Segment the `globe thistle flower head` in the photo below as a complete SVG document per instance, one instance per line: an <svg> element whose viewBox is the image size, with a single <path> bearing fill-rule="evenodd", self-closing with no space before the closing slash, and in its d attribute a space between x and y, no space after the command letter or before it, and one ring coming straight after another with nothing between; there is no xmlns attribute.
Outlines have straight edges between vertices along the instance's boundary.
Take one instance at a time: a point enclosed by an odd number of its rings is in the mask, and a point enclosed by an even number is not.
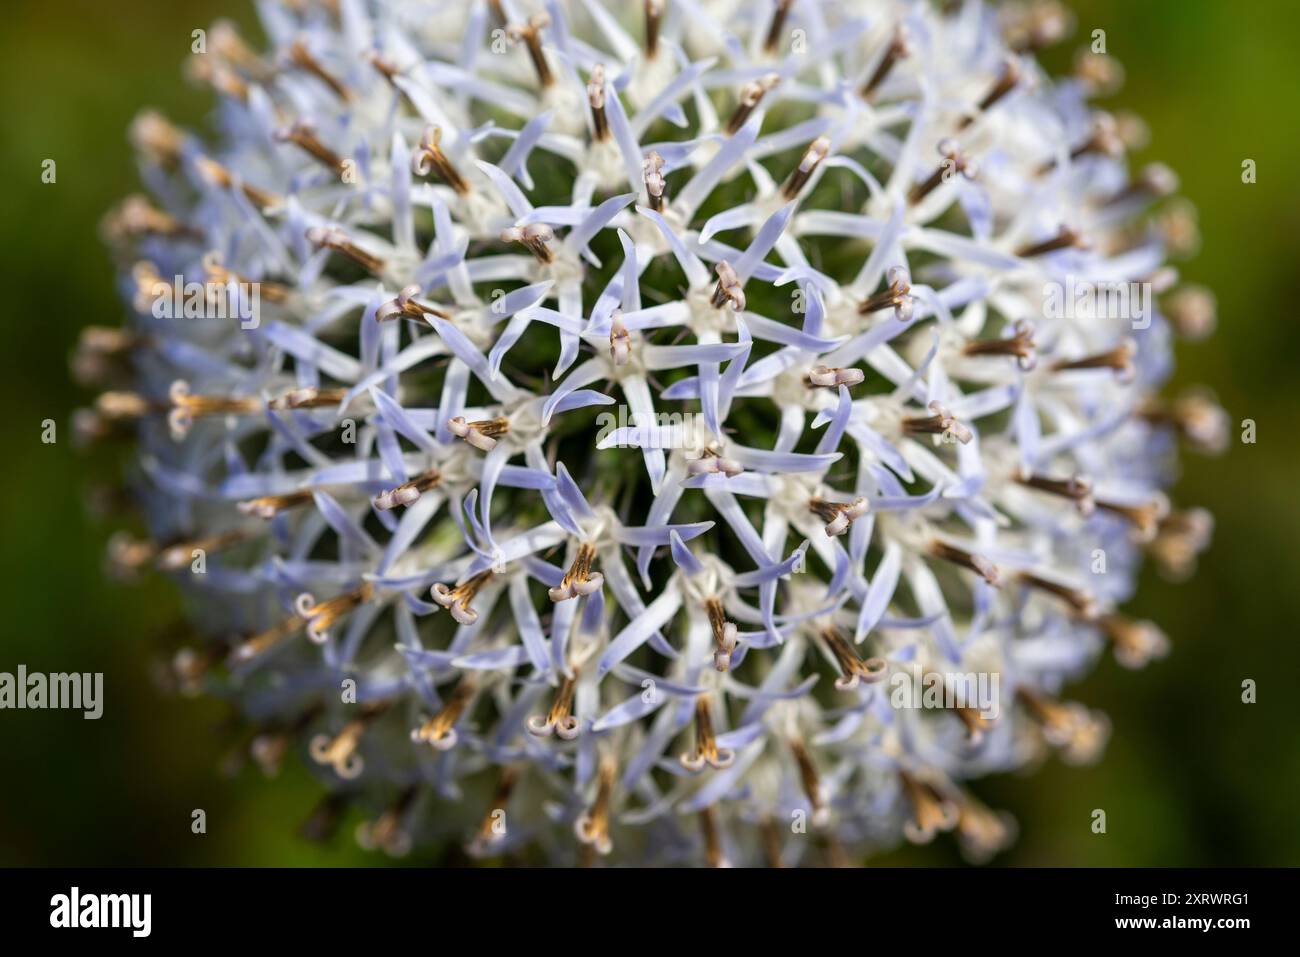
<svg viewBox="0 0 1300 957"><path fill-rule="evenodd" d="M112 385L77 422L86 439L134 430L149 536L115 538L111 558L126 573L156 567L185 588L196 638L174 662L178 687L226 697L253 728L249 753L268 772L299 751L330 790L305 830L319 837L359 806L361 845L394 854L454 841L471 854L557 862L821 864L951 832L971 859L985 861L1012 841L1016 825L973 795L972 782L1054 751L1071 763L1096 759L1110 730L1105 717L1062 696L1108 645L1122 666L1138 667L1170 650L1157 626L1123 616L1143 554L1182 576L1211 537L1209 516L1167 500L1177 438L1210 452L1223 446L1227 422L1206 393L1164 399L1174 336L1201 337L1213 328L1213 297L1178 282L1169 258L1195 247L1195 218L1167 201L1178 181L1164 166L1131 172L1124 153L1143 131L1094 107L1123 77L1113 60L1090 53L1060 82L1045 77L1032 54L1070 29L1058 3L729 0L406 2L259 2L266 50L220 22L188 72L217 93L216 135L206 139L148 111L130 129L151 198L131 197L105 220L131 316L126 330L88 330L73 364L79 378Z"/></svg>

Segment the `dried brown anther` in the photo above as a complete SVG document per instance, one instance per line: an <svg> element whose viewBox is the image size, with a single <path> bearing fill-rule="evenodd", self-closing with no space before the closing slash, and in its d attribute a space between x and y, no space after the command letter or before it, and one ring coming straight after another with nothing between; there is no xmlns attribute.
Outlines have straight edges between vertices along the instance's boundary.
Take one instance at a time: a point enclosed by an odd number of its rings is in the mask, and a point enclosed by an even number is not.
<svg viewBox="0 0 1300 957"><path fill-rule="evenodd" d="M309 593L299 594L295 601L295 609L299 616L307 621L307 637L316 644L324 644L330 637L329 630L334 623L355 609L372 600L376 594L374 584L364 581L360 586L350 591L320 603Z"/></svg>
<svg viewBox="0 0 1300 957"><path fill-rule="evenodd" d="M344 230L336 226L320 227L310 227L306 232L306 238L315 245L333 250L345 256L363 268L377 275L381 273L385 266L384 260L362 249L354 243Z"/></svg>
<svg viewBox="0 0 1300 957"><path fill-rule="evenodd" d="M911 42L905 29L900 23L895 29L880 61L870 77L859 90L859 95L865 100L870 101L879 87L887 78L899 61L911 54Z"/></svg>
<svg viewBox="0 0 1300 957"><path fill-rule="evenodd" d="M1074 503L1080 514L1086 516L1092 514L1096 505L1092 495L1092 482L1087 478L1080 475L1062 479L1022 471L1014 477L1018 484L1068 500Z"/></svg>
<svg viewBox="0 0 1300 957"><path fill-rule="evenodd" d="M616 775L616 765L613 757L605 754L599 765L597 792L593 804L576 819L574 826L575 835L581 844L593 849L602 856L608 855L613 847L609 832L609 818Z"/></svg>
<svg viewBox="0 0 1300 957"><path fill-rule="evenodd" d="M746 300L741 283L737 274L732 266L724 260L720 260L715 267L718 278L710 303L716 308L720 309L728 305L737 312L744 311L746 304Z"/></svg>
<svg viewBox="0 0 1300 957"><path fill-rule="evenodd" d="M819 166L824 162L830 151L831 143L829 137L822 135L813 140L803 155L799 163L790 174L782 188L782 197L792 201L807 184Z"/></svg>
<svg viewBox="0 0 1300 957"><path fill-rule="evenodd" d="M574 562L560 584L549 589L549 597L554 602L559 602L582 596L589 595L599 590L603 585L603 574L592 570L592 565L597 555L596 546L589 542L583 542L579 546Z"/></svg>
<svg viewBox="0 0 1300 957"><path fill-rule="evenodd" d="M512 225L501 232L500 237L503 242L519 243L528 249L540 264L549 265L555 261L555 254L548 244L554 237L553 229L545 223L532 223L522 227Z"/></svg>
<svg viewBox="0 0 1300 957"><path fill-rule="evenodd" d="M344 104L352 100L352 92L346 85L326 69L323 65L311 52L302 39L297 39L290 45L286 59L288 63L313 75L327 86Z"/></svg>
<svg viewBox="0 0 1300 957"><path fill-rule="evenodd" d="M440 711L411 732L411 740L417 743L427 743L437 750L444 751L449 750L457 744L458 737L455 726L466 711L479 690L477 679L470 674L464 674L453 688Z"/></svg>
<svg viewBox="0 0 1300 957"><path fill-rule="evenodd" d="M313 492L309 489L303 489L284 494L262 496L239 502L237 506L240 512L266 520L272 519L282 512L314 502Z"/></svg>
<svg viewBox="0 0 1300 957"><path fill-rule="evenodd" d="M494 574L490 569L474 575L452 588L440 583L435 583L431 589L431 597L441 606L448 609L455 620L462 625L471 625L478 619L478 612L471 607L470 603L478 592L492 579Z"/></svg>
<svg viewBox="0 0 1300 957"><path fill-rule="evenodd" d="M724 127L727 136L733 135L741 129L767 94L780 83L780 76L776 73L769 73L745 84L740 89L738 102Z"/></svg>
<svg viewBox="0 0 1300 957"><path fill-rule="evenodd" d="M1069 248L1083 249L1087 248L1087 243L1079 231L1068 225L1062 225L1055 236L1019 247L1014 254L1022 258L1032 258Z"/></svg>
<svg viewBox="0 0 1300 957"><path fill-rule="evenodd" d="M176 380L169 389L168 398L172 408L168 415L168 424L174 439L180 439L187 435L196 418L232 415L256 415L264 410L264 401L255 397L235 397L191 394L189 384L182 380Z"/></svg>
<svg viewBox="0 0 1300 957"><path fill-rule="evenodd" d="M509 420L505 417L467 422L463 416L457 416L447 421L447 428L454 435L481 451L488 452L496 447L497 437L509 433Z"/></svg>
<svg viewBox="0 0 1300 957"><path fill-rule="evenodd" d="M419 499L422 494L436 487L441 483L442 475L437 469L429 469L404 483L381 493L373 500L375 507L381 510L390 510L399 506L409 506Z"/></svg>
<svg viewBox="0 0 1300 957"><path fill-rule="evenodd" d="M701 695L696 698L694 719L695 731L693 751L681 753L679 760L682 766L688 771L699 772L706 764L715 769L725 769L734 762L735 754L731 749L719 748L714 734L708 695Z"/></svg>
<svg viewBox="0 0 1300 957"><path fill-rule="evenodd" d="M1012 336L996 339L974 339L965 343L961 349L964 356L1014 356L1021 371L1031 371L1036 365L1037 359L1033 327L1027 320L1017 320L1012 329Z"/></svg>
<svg viewBox="0 0 1300 957"><path fill-rule="evenodd" d="M939 142L937 149L943 159L927 179L915 185L908 195L910 205L917 205L942 184L948 182L958 175L973 180L979 171L976 162L965 153L955 139L947 138Z"/></svg>
<svg viewBox="0 0 1300 957"><path fill-rule="evenodd" d="M507 27L507 37L514 42L523 41L537 74L539 85L543 90L549 87L555 82L541 42L541 30L550 25L550 17L543 13L532 17L524 24Z"/></svg>
<svg viewBox="0 0 1300 957"><path fill-rule="evenodd" d="M888 308L892 308L898 321L910 321L914 314L915 299L911 294L910 276L906 268L900 265L895 265L887 269L885 277L887 284L886 288L863 301L858 308L860 314L866 315Z"/></svg>
<svg viewBox="0 0 1300 957"><path fill-rule="evenodd" d="M738 630L736 625L727 619L722 599L712 595L704 602L714 641L714 667L717 672L727 672L730 667L730 660L738 644Z"/></svg>
<svg viewBox="0 0 1300 957"><path fill-rule="evenodd" d="M574 674L561 676L561 681L548 712L545 716L537 715L530 715L526 722L527 731L535 736L544 737L554 734L563 740L575 740L580 734L580 723L577 717L572 714L572 707L577 686L578 676L575 668Z"/></svg>
<svg viewBox="0 0 1300 957"><path fill-rule="evenodd" d="M328 147L316 134L315 128L310 124L303 121L296 121L290 126L277 130L274 134L276 141L290 143L297 146L331 172L341 175L347 171L348 167L344 159L337 153Z"/></svg>
<svg viewBox="0 0 1300 957"><path fill-rule="evenodd" d="M664 161L661 155L656 151L650 151L646 155L643 165L643 171L649 205L652 210L661 212L664 208L666 183L663 173Z"/></svg>
<svg viewBox="0 0 1300 957"><path fill-rule="evenodd" d="M978 114L984 114L1017 87L1022 75L1022 70L1018 59L1009 55L1003 61L999 74L989 90L977 105ZM959 129L966 129L975 122L976 117L966 116L959 122Z"/></svg>
<svg viewBox="0 0 1300 957"><path fill-rule="evenodd" d="M1050 369L1055 372L1063 371L1097 369L1112 369L1124 380L1130 378L1134 372L1133 361L1137 351L1137 344L1133 339L1125 337L1117 346L1103 352L1073 360L1057 360L1051 364Z"/></svg>
<svg viewBox="0 0 1300 957"><path fill-rule="evenodd" d="M973 433L936 399L930 402L928 408L932 415L921 417L907 417L902 420L901 427L904 433L911 435L931 434L940 436L944 441L957 441L966 445L973 439Z"/></svg>
<svg viewBox="0 0 1300 957"><path fill-rule="evenodd" d="M809 510L826 522L825 531L827 535L833 537L844 534L854 521L866 514L868 510L868 499L860 497L850 502L832 502L814 496L808 503Z"/></svg>
<svg viewBox="0 0 1300 957"><path fill-rule="evenodd" d="M929 553L933 556L967 569L978 575L991 585L1001 586L1001 577L998 566L982 555L936 539L929 544Z"/></svg>
<svg viewBox="0 0 1300 957"><path fill-rule="evenodd" d="M434 172L459 195L467 195L470 189L469 184L454 166L441 147L441 128L434 125L426 127L412 157L412 169L415 174L422 177Z"/></svg>
<svg viewBox="0 0 1300 957"><path fill-rule="evenodd" d="M888 665L884 658L872 657L865 660L860 658L846 635L836 626L828 626L821 629L820 636L834 657L841 672L841 677L835 681L835 686L838 690L847 691L856 689L860 683L875 683L884 679L888 673Z"/></svg>
<svg viewBox="0 0 1300 957"><path fill-rule="evenodd" d="M587 94L590 107L593 127L593 139L598 142L607 141L610 137L610 130L606 113L606 98L608 94L605 83L605 69L603 64L598 63L593 66L587 86Z"/></svg>

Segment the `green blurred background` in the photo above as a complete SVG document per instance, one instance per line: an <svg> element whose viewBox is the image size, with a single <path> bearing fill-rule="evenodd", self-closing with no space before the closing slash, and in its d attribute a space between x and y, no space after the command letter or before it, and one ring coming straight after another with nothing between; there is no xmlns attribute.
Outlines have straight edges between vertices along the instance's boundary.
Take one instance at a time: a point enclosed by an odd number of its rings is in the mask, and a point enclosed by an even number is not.
<svg viewBox="0 0 1300 957"><path fill-rule="evenodd" d="M1136 160L1162 159L1179 170L1185 194L1199 205L1204 247L1182 274L1218 292L1219 332L1210 342L1180 346L1179 382L1210 384L1233 417L1258 422L1258 441L1211 460L1187 455L1176 501L1207 506L1217 515L1216 541L1192 583L1176 587L1149 573L1131 612L1159 621L1174 641L1174 655L1142 672L1127 672L1108 660L1070 695L1108 711L1116 728L1106 758L1093 769L1067 768L1053 759L1033 773L986 781L977 789L992 805L1009 808L1021 822L1021 839L999 863L1038 865L1300 865L1300 649L1300 459L1294 438L1300 419L1300 268L1300 139L1295 126L1300 97L1300 4L1285 0L1075 0L1075 37L1046 56L1059 70L1096 27L1128 71L1127 85L1104 105L1137 111L1151 124L1152 143ZM326 848L305 843L293 833L319 795L319 785L292 762L271 782L249 767L232 777L218 767L230 745L220 705L159 694L149 672L179 614L177 598L162 580L123 587L104 578L101 555L110 524L87 515L87 488L114 483L121 456L73 451L69 415L89 398L69 382L67 358L82 325L118 323L120 312L97 222L113 201L138 187L124 129L140 105L152 104L185 125L201 126L209 96L179 79L193 31L221 15L252 24L246 0L7 0L0 38L0 255L7 294L0 514L3 603L0 671L104 671L107 701L103 719L91 722L74 712L0 712L0 864L331 864L384 862L355 848L350 825ZM876 862L895 864L956 862L950 841L901 850ZM1095 836L1089 828L1092 808L1106 809L1109 833ZM42 445L40 422L58 421L59 442ZM1258 681L1258 704L1240 703L1244 678ZM208 832L190 834L193 808L207 811ZM1258 184L1242 185L1241 162L1258 163ZM57 160L57 183L41 183L41 163Z"/></svg>

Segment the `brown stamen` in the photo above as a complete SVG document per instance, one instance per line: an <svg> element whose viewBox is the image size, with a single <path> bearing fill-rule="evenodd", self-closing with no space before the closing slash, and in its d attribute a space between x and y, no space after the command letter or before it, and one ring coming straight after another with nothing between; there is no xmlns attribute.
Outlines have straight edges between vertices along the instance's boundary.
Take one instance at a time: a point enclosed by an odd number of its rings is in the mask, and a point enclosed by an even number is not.
<svg viewBox="0 0 1300 957"><path fill-rule="evenodd" d="M781 83L779 74L769 73L742 86L739 95L739 100L725 126L725 131L728 136L734 135L746 122L757 108L767 93Z"/></svg>
<svg viewBox="0 0 1300 957"><path fill-rule="evenodd" d="M564 740L574 740L580 735L580 721L571 713L578 680L578 673L576 667L572 674L562 676L560 685L556 692L549 710L545 716L531 715L526 722L527 731L535 736L544 737L554 734Z"/></svg>
<svg viewBox="0 0 1300 957"><path fill-rule="evenodd" d="M296 39L290 46L287 59L290 64L307 72L314 76L330 88L333 93L342 101L346 103L352 100L352 94L349 88L341 81L329 72L309 50L302 39Z"/></svg>
<svg viewBox="0 0 1300 957"><path fill-rule="evenodd" d="M989 90L979 103L977 109L980 114L987 112L1017 86L1021 77L1021 70L1018 60L1013 57L1008 57L1004 60L998 76ZM974 123L976 117L966 116L959 122L959 129L965 129Z"/></svg>
<svg viewBox="0 0 1300 957"><path fill-rule="evenodd" d="M197 238L200 234L183 223L175 217L157 208L145 196L134 194L127 197L103 219L103 233L111 242L118 243L152 235L172 238L181 237L192 237Z"/></svg>
<svg viewBox="0 0 1300 957"><path fill-rule="evenodd" d="M499 236L503 242L516 242L526 246L541 265L549 265L555 261L555 254L548 244L554 237L553 229L545 223L533 223L523 227L515 226L506 228Z"/></svg>
<svg viewBox="0 0 1300 957"><path fill-rule="evenodd" d="M888 269L885 277L887 284L886 288L863 301L859 306L858 313L866 315L888 308L894 309L896 318L900 321L909 321L913 316L915 299L911 294L910 276L904 267L896 265Z"/></svg>
<svg viewBox="0 0 1300 957"><path fill-rule="evenodd" d="M1073 502L1081 515L1091 515L1096 504L1092 497L1092 483L1088 478L1081 476L1074 476L1064 479L1057 478L1021 471L1014 479L1017 483Z"/></svg>
<svg viewBox="0 0 1300 957"><path fill-rule="evenodd" d="M1160 520L1168 513L1168 502L1160 497L1148 502L1136 504L1100 500L1096 502L1097 508L1119 516L1131 523L1138 540L1142 542L1150 542L1156 535Z"/></svg>
<svg viewBox="0 0 1300 957"><path fill-rule="evenodd" d="M590 542L582 542L579 547L575 558L569 570L559 585L549 589L549 596L553 602L559 602L582 596L589 595L599 590L603 585L603 574L592 571L592 565L597 555L596 546Z"/></svg>
<svg viewBox="0 0 1300 957"><path fill-rule="evenodd" d="M963 354L967 356L1014 356L1017 360L1017 364L1022 371L1030 371L1035 367L1037 360L1033 326L1025 320L1017 320L1013 327L1013 336L996 339L974 339L965 343L962 349Z"/></svg>
<svg viewBox="0 0 1300 957"><path fill-rule="evenodd" d="M306 233L306 238L315 245L341 253L363 268L377 275L381 273L385 266L384 260L359 248L341 228L334 226L309 228Z"/></svg>
<svg viewBox="0 0 1300 957"><path fill-rule="evenodd" d="M412 163L413 172L420 176L427 176L434 171L449 187L462 196L467 195L470 189L469 184L459 172L441 148L441 127L430 125L425 130L418 145L413 154Z"/></svg>
<svg viewBox="0 0 1300 957"><path fill-rule="evenodd" d="M900 23L895 29L882 57L869 79L859 90L859 94L865 101L870 101L879 87L883 83L900 60L910 55L911 45L904 27Z"/></svg>
<svg viewBox="0 0 1300 957"><path fill-rule="evenodd" d="M478 619L478 613L469 605L475 596L495 575L490 569L479 573L451 588L441 583L434 584L431 589L431 595L438 604L448 609L455 620L464 625L471 625Z"/></svg>
<svg viewBox="0 0 1300 957"><path fill-rule="evenodd" d="M442 475L438 470L431 468L402 484L381 493L373 499L375 507L382 510L390 510L399 506L409 506L419 499L422 494L436 487L441 483Z"/></svg>
<svg viewBox="0 0 1300 957"><path fill-rule="evenodd" d="M974 572L991 585L1000 587L1001 579L998 567L984 556L936 539L930 543L929 553L933 556Z"/></svg>
<svg viewBox="0 0 1300 957"><path fill-rule="evenodd" d="M375 321L382 322L398 318L427 321L429 315L444 319L450 319L452 314L416 300L415 296L420 294L419 284L412 284L403 288L397 297L384 303L376 310Z"/></svg>
<svg viewBox="0 0 1300 957"><path fill-rule="evenodd" d="M228 169L216 161L204 156L198 156L195 161L201 176L209 183L223 189L231 189L234 185L234 178ZM263 211L281 205L283 199L273 194L241 181L239 187L244 196L256 207Z"/></svg>
<svg viewBox="0 0 1300 957"><path fill-rule="evenodd" d="M1017 698L1040 727L1044 740L1050 745L1060 750L1062 758L1070 763L1087 763L1096 758L1105 742L1110 727L1103 715L1091 711L1082 704L1055 700L1026 686L1017 688Z"/></svg>
<svg viewBox="0 0 1300 957"><path fill-rule="evenodd" d="M715 671L725 672L729 669L731 657L737 646L738 638L738 630L735 624L727 620L722 600L714 595L704 601L715 644L714 661Z"/></svg>
<svg viewBox="0 0 1300 957"><path fill-rule="evenodd" d="M346 397L348 390L344 388L303 387L289 390L268 403L269 407L278 411L319 408L323 407L336 406Z"/></svg>
<svg viewBox="0 0 1300 957"><path fill-rule="evenodd" d="M331 766L339 777L350 780L359 776L364 767L364 761L358 750L362 738L370 726L391 706L388 701L365 707L359 716L347 722L339 733L332 738L327 734L318 734L309 743L309 753L316 763Z"/></svg>
<svg viewBox="0 0 1300 957"><path fill-rule="evenodd" d="M369 582L363 582L358 588L323 602L317 602L310 593L301 593L295 601L295 609L300 616L307 621L307 637L318 645L328 640L330 627L337 621L358 607L371 601L375 596L375 586Z"/></svg>
<svg viewBox="0 0 1300 957"><path fill-rule="evenodd" d="M957 441L967 445L972 439L974 434L946 408L936 400L931 402L928 408L932 415L921 417L906 417L902 420L901 427L904 433L911 435L932 434L940 436L944 441Z"/></svg>
<svg viewBox="0 0 1300 957"><path fill-rule="evenodd" d="M606 102L607 92L605 84L605 69L603 65L598 63L593 66L587 88L588 99L590 107L593 126L593 139L599 143L608 140L610 136L610 131L606 114Z"/></svg>
<svg viewBox="0 0 1300 957"><path fill-rule="evenodd" d="M724 855L714 807L710 806L701 810L698 815L705 847L705 861L707 866L711 868L720 868L728 866Z"/></svg>
<svg viewBox="0 0 1300 957"><path fill-rule="evenodd" d="M241 663L249 661L277 646L285 639L298 632L304 625L303 619L297 615L293 615L246 639L233 649L230 656L233 663Z"/></svg>
<svg viewBox="0 0 1300 957"><path fill-rule="evenodd" d="M941 185L960 174L969 179L974 178L977 168L975 162L965 154L955 140L945 139L938 144L938 149L943 159L927 179L915 185L909 193L908 199L911 205L916 205Z"/></svg>
<svg viewBox="0 0 1300 957"><path fill-rule="evenodd" d="M138 114L132 122L128 136L136 150L147 155L156 162L170 169L179 163L184 146L185 134L156 110L145 110Z"/></svg>
<svg viewBox="0 0 1300 957"><path fill-rule="evenodd" d="M341 175L347 171L347 165L342 157L323 143L316 134L313 125L298 120L290 126L276 131L275 139L281 142L288 142L297 146L330 171Z"/></svg>
<svg viewBox="0 0 1300 957"><path fill-rule="evenodd" d="M882 680L887 676L888 666L884 658L874 657L862 660L844 633L833 625L822 628L820 636L834 657L841 672L841 677L834 682L837 689L843 691L854 690L861 682L874 683Z"/></svg>
<svg viewBox="0 0 1300 957"><path fill-rule="evenodd" d="M1161 630L1150 621L1137 621L1112 612L1099 618L1097 624L1110 641L1116 661L1125 667L1134 669L1143 667L1153 659L1165 657L1170 647L1169 640Z"/></svg>
<svg viewBox="0 0 1300 957"><path fill-rule="evenodd" d="M745 310L746 300L741 282L732 266L724 260L720 260L715 267L718 278L710 303L716 308L721 309L728 304L737 312Z"/></svg>
<svg viewBox="0 0 1300 957"><path fill-rule="evenodd" d="M1048 579L1031 572L1021 571L1016 576L1017 580L1025 586L1040 590L1065 602L1076 615L1086 620L1092 620L1096 614L1096 602L1091 594L1081 589Z"/></svg>
<svg viewBox="0 0 1300 957"><path fill-rule="evenodd" d="M1089 155L1100 155L1115 158L1123 154L1124 144L1114 120L1109 114L1098 114L1094 117L1089 137L1070 151L1070 160L1077 160ZM1040 176L1048 174L1056 168L1057 162L1054 157L1041 165L1037 171Z"/></svg>
<svg viewBox="0 0 1300 957"><path fill-rule="evenodd" d="M680 755L679 760L682 766L690 772L699 772L706 765L718 770L727 768L734 762L735 754L731 749L719 749L712 726L712 718L708 696L703 694L696 697L694 719L695 733L693 750Z"/></svg>
<svg viewBox="0 0 1300 957"><path fill-rule="evenodd" d="M357 829L356 836L358 845L364 850L380 850L392 857L402 857L410 851L411 839L403 822L419 791L418 785L410 785L402 790L395 801L372 822L362 822Z"/></svg>
<svg viewBox="0 0 1300 957"><path fill-rule="evenodd" d="M1165 574L1176 580L1182 580L1189 576L1195 568L1198 555L1208 547L1212 538L1214 522L1210 513L1204 509L1195 508L1183 511L1172 512L1160 522L1154 539L1146 544L1147 549Z"/></svg>
<svg viewBox="0 0 1300 957"><path fill-rule="evenodd" d="M608 855L612 850L612 842L609 835L609 814L616 773L616 764L611 756L607 755L602 758L599 768L597 793L593 805L575 820L575 835L581 844L592 849L601 856Z"/></svg>
<svg viewBox="0 0 1300 957"><path fill-rule="evenodd" d="M784 868L784 863L782 858L781 835L779 827L774 819L770 817L764 817L758 826L765 860L768 866L772 868Z"/></svg>
<svg viewBox="0 0 1300 957"><path fill-rule="evenodd" d="M544 89L550 87L555 80L547 62L541 39L541 30L550 25L550 17L545 14L536 14L523 26L512 26L507 28L507 36L513 41L523 41L537 74L539 85Z"/></svg>
<svg viewBox="0 0 1300 957"><path fill-rule="evenodd" d="M652 60L656 57L659 47L660 32L664 8L664 0L645 0L644 5L645 35L645 42L644 46L647 60Z"/></svg>
<svg viewBox="0 0 1300 957"><path fill-rule="evenodd" d="M1226 450L1229 440L1230 422L1225 411L1209 396L1200 392L1190 392L1171 400L1163 400L1153 396L1144 401L1135 413L1143 420L1155 426L1163 426L1172 428L1199 451L1206 454L1218 454Z"/></svg>
<svg viewBox="0 0 1300 957"><path fill-rule="evenodd" d="M791 738L789 744L797 765L803 791L812 809L811 823L816 827L823 827L829 822L830 810L825 789L821 783L816 767L811 755L802 741L797 738Z"/></svg>
<svg viewBox="0 0 1300 957"><path fill-rule="evenodd" d="M851 387L861 384L865 379L865 374L863 370L855 367L831 367L820 365L812 368L804 378L805 384L810 388L825 388L836 390L842 385Z"/></svg>
<svg viewBox="0 0 1300 957"><path fill-rule="evenodd" d="M628 363L631 353L631 338L630 333L622 319L622 310L616 307L611 313L610 342L610 353L615 366L623 366Z"/></svg>
<svg viewBox="0 0 1300 957"><path fill-rule="evenodd" d="M764 43L764 52L770 56L775 53L779 45L786 18L792 5L793 0L776 0L771 21Z"/></svg>
<svg viewBox="0 0 1300 957"><path fill-rule="evenodd" d="M218 552L248 540L252 537L250 532L238 529L213 534L192 540L175 543L160 550L155 560L155 566L161 571L175 571L191 565L195 559L194 552Z"/></svg>
<svg viewBox="0 0 1300 957"><path fill-rule="evenodd" d="M1110 369L1120 374L1122 378L1129 378L1134 370L1132 361L1137 351L1137 344L1130 338L1125 338L1117 345L1111 349L1100 353L1073 360L1058 360L1050 365L1051 371L1062 371L1096 369Z"/></svg>
<svg viewBox="0 0 1300 957"><path fill-rule="evenodd" d="M791 172L782 189L782 194L786 200L793 200L806 185L820 165L828 156L831 144L829 137L823 135L818 137L810 144L795 169Z"/></svg>
<svg viewBox="0 0 1300 957"><path fill-rule="evenodd" d="M919 779L904 770L900 776L904 791L912 808L912 818L903 825L904 837L916 844L929 843L937 833L949 831L958 825L958 810L955 804L943 796L933 784Z"/></svg>
<svg viewBox="0 0 1300 957"><path fill-rule="evenodd" d="M202 262L208 284L213 284L225 286L231 284L256 288L258 296L276 303L282 303L288 300L292 294L290 287L280 283L249 279L225 267L220 253L214 250L204 255Z"/></svg>
<svg viewBox="0 0 1300 957"><path fill-rule="evenodd" d="M825 530L827 535L833 537L844 534L855 520L866 514L868 510L868 501L861 497L849 502L833 502L815 496L808 503L809 510L826 522Z"/></svg>
<svg viewBox="0 0 1300 957"><path fill-rule="evenodd" d="M471 852L477 855L482 855L506 838L506 811L508 803L520 776L518 770L512 766L507 766L502 769L496 789L470 847Z"/></svg>
<svg viewBox="0 0 1300 957"><path fill-rule="evenodd" d="M467 422L463 416L455 416L446 423L450 432L474 447L486 452L491 451L497 444L495 437L509 433L509 420L505 417Z"/></svg>
<svg viewBox="0 0 1300 957"><path fill-rule="evenodd" d="M262 496L239 502L237 506L240 512L267 520L272 519L282 512L314 502L313 490L303 489L286 494Z"/></svg>
<svg viewBox="0 0 1300 957"><path fill-rule="evenodd" d="M662 171L665 164L661 155L656 151L651 151L646 155L643 165L643 170L649 205L652 210L662 211L664 207L666 182Z"/></svg>
<svg viewBox="0 0 1300 957"><path fill-rule="evenodd" d="M168 395L172 408L168 416L168 423L174 438L183 438L188 432L196 418L232 415L259 415L264 409L264 401L255 397L235 397L191 394L189 384L180 379L171 384Z"/></svg>
<svg viewBox="0 0 1300 957"><path fill-rule="evenodd" d="M1024 245L1016 250L1015 254L1022 258L1032 258L1068 248L1075 248L1082 249L1087 248L1087 244L1079 231L1067 225L1062 225L1055 236L1045 240Z"/></svg>
<svg viewBox="0 0 1300 957"><path fill-rule="evenodd" d="M458 736L454 727L466 711L476 695L479 689L477 680L469 674L464 674L458 681L447 698L442 709L419 728L412 731L411 738L414 742L426 742L436 749L443 751L449 750L457 744Z"/></svg>

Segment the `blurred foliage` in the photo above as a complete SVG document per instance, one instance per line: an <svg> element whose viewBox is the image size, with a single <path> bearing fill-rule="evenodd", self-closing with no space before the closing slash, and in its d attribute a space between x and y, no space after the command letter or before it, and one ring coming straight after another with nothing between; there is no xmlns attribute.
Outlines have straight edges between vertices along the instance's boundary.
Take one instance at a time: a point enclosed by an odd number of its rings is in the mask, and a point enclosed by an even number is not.
<svg viewBox="0 0 1300 957"><path fill-rule="evenodd" d="M295 836L321 792L315 779L292 761L275 781L247 767L232 777L219 767L233 743L221 704L160 695L150 674L180 622L179 603L166 581L121 587L102 574L103 543L111 528L84 507L91 489L115 482L122 460L111 452L79 455L71 447L69 413L88 399L68 381L67 359L80 326L118 323L121 314L97 222L114 200L139 187L124 130L139 106L152 104L187 125L200 127L210 105L209 95L180 81L193 30L222 14L251 25L246 0L115 0L8 0L0 43L0 171L5 186L0 249L8 292L0 514L6 630L0 645L0 670L104 671L107 700L103 719L90 723L74 712L0 712L0 864L330 864L384 862L355 848L350 817L335 843L322 849ZM975 788L991 805L1009 808L1021 822L1021 839L1000 863L1042 865L1205 865L1300 864L1300 830L1294 823L1300 767L1296 698L1300 555L1293 538L1300 524L1295 423L1300 422L1300 343L1294 311L1300 292L1294 242L1300 230L1300 141L1294 130L1300 7L1286 0L1075 0L1079 24L1072 42L1046 56L1056 69L1068 69L1072 52L1098 28L1127 70L1127 85L1105 105L1137 111L1151 124L1152 142L1136 160L1164 159L1199 206L1204 248L1183 275L1217 290L1220 333L1207 343L1180 346L1178 383L1209 383L1235 420L1256 419L1260 440L1212 461L1187 455L1176 500L1210 507L1218 519L1215 545L1192 584L1171 586L1149 572L1131 612L1160 622L1174 640L1174 655L1138 674L1106 662L1070 695L1109 711L1116 729L1106 758L1093 769L1066 768L1053 760L1033 772L984 781ZM948 840L899 850L873 863L949 863L958 859ZM40 422L49 417L60 423L57 445L40 444ZM1093 808L1108 812L1108 834L1094 836L1089 827ZM1259 704L1240 703L1241 680L1259 682ZM189 832L193 808L207 811L207 835ZM1258 184L1240 183L1244 158L1258 162ZM41 184L41 162L57 160L57 183Z"/></svg>

